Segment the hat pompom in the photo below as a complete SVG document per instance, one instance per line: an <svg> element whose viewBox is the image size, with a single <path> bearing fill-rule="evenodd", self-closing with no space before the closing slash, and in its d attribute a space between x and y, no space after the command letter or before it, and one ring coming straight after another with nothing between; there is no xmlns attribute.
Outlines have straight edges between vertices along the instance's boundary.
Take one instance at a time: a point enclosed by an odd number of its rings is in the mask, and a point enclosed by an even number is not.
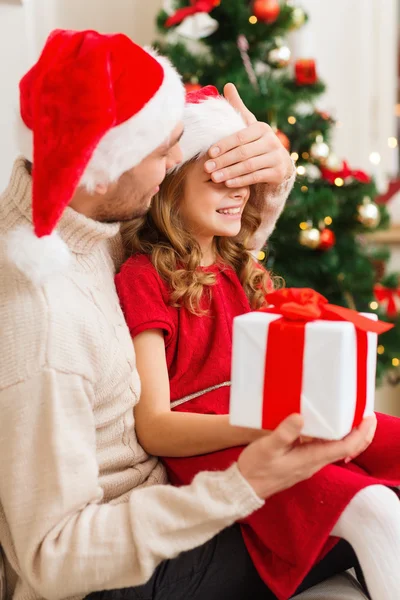
<svg viewBox="0 0 400 600"><path fill-rule="evenodd" d="M19 270L25 274L27 278L35 284L40 285L53 275L61 273L67 269L70 263L71 257L68 247L56 231L49 235L38 238L30 227L23 226L15 229L8 234L6 241L7 254L9 259Z"/></svg>

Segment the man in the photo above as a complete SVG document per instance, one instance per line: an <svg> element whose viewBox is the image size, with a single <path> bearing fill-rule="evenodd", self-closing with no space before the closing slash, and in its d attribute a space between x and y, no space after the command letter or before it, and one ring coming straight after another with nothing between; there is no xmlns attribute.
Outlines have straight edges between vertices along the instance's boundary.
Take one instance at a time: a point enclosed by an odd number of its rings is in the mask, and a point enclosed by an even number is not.
<svg viewBox="0 0 400 600"><path fill-rule="evenodd" d="M184 97L183 85L169 63L144 51L122 35L103 36L95 32L55 31L49 38L38 62L21 81L21 117L28 142L23 157L16 161L9 185L0 201L0 296L1 316L0 409L0 541L5 557L7 598L82 598L89 593L112 590L131 598L269 598L246 552L238 528L230 526L262 505L264 499L306 478L326 464L361 452L373 437L375 422L367 421L341 443L298 445L302 417L293 415L272 434L245 449L238 463L223 473L200 473L190 486L178 489L167 485L162 464L141 449L135 436L133 410L141 389L131 342L112 281L122 255L117 223L144 214L165 173L181 160L179 145ZM237 185L249 180L269 185L265 210L279 213L290 185L293 168L289 157L267 126L254 122L235 139L222 140L210 170ZM325 562L319 571L311 574L307 586L331 574ZM231 88L232 103L241 104ZM349 567L347 560L334 570Z"/></svg>

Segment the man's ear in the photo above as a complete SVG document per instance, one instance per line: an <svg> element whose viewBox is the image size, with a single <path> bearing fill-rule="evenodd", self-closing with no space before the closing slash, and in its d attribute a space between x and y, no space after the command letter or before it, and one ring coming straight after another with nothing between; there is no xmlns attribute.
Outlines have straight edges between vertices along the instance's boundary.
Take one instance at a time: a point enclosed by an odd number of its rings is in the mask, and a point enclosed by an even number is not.
<svg viewBox="0 0 400 600"><path fill-rule="evenodd" d="M101 195L105 195L107 192L109 187L108 184L102 183L101 184L97 184L95 187L95 193Z"/></svg>

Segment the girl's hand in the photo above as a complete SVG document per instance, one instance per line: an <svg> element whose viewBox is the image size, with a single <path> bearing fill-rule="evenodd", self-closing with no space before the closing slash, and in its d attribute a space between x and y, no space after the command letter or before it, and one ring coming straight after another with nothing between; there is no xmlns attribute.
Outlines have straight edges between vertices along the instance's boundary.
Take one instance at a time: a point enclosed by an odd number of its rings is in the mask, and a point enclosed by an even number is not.
<svg viewBox="0 0 400 600"><path fill-rule="evenodd" d="M294 171L294 167L291 157L269 125L265 123L257 121L255 117L247 108L242 101L236 88L233 84L229 83L224 88L224 96L236 110L241 113L248 127L222 140L210 148L209 153L210 159L205 164L205 170L210 173L213 180L218 183L224 183L229 187L239 187L262 183L268 183L274 185L278 185L290 178Z"/></svg>
<svg viewBox="0 0 400 600"><path fill-rule="evenodd" d="M372 434L368 443L365 448L362 449L362 451L357 452L345 458L344 461L347 464L357 457L358 456L367 449L372 442L374 438L376 430L377 424L377 419L375 414L374 414L369 417L369 418L373 424Z"/></svg>

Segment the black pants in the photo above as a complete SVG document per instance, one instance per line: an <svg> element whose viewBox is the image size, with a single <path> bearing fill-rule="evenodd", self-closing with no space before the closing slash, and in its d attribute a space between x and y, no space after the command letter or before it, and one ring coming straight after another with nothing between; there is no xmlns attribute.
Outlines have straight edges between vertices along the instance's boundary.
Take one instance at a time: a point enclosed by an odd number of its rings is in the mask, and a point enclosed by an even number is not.
<svg viewBox="0 0 400 600"><path fill-rule="evenodd" d="M248 554L238 524L225 530L203 546L181 554L175 559L163 562L156 570L149 582L140 587L94 593L87 597L90 600L234 600L276 600L276 596L269 590L259 576ZM358 561L351 547L344 541L340 541L332 551L309 573L296 593L299 593L336 574L341 573L352 567L359 569Z"/></svg>

